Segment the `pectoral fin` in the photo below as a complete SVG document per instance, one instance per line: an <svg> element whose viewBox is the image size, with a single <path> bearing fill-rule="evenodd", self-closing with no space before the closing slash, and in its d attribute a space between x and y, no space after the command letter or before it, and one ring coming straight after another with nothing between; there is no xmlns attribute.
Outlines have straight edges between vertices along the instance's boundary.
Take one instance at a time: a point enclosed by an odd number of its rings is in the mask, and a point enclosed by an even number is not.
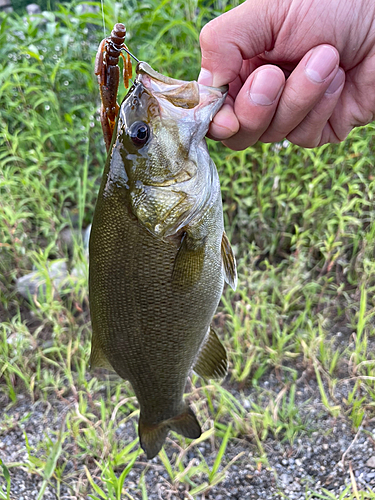
<svg viewBox="0 0 375 500"><path fill-rule="evenodd" d="M105 355L102 349L98 344L95 339L95 334L93 334L92 343L91 353L89 363L90 369L99 368L104 368L111 371L115 371Z"/></svg>
<svg viewBox="0 0 375 500"><path fill-rule="evenodd" d="M175 259L172 277L172 283L176 286L184 288L184 289L189 288L199 281L203 268L205 248L204 247L204 241L192 239L187 233L185 233Z"/></svg>
<svg viewBox="0 0 375 500"><path fill-rule="evenodd" d="M221 247L221 252L223 268L224 278L226 282L230 285L233 290L235 290L237 285L237 277L236 262L234 254L231 246L225 231L223 233Z"/></svg>
<svg viewBox="0 0 375 500"><path fill-rule="evenodd" d="M205 379L222 379L227 373L228 360L226 351L220 340L214 330L210 327L208 338L200 352L196 363L193 369L198 375Z"/></svg>

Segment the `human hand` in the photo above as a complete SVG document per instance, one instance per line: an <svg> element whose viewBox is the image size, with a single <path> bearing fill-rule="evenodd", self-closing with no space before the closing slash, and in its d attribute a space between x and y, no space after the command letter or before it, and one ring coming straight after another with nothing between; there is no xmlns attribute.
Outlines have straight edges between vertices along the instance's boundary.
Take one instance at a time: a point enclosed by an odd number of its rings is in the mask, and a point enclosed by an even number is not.
<svg viewBox="0 0 375 500"><path fill-rule="evenodd" d="M211 124L209 135L234 150L242 150L259 140L263 142L278 142L285 138L295 144L306 147L312 147L344 140L353 127L365 125L374 119L375 109L375 3L370 0L249 0L208 23L201 32L202 66L199 82L207 85L220 86L229 83L229 93L225 103Z"/></svg>

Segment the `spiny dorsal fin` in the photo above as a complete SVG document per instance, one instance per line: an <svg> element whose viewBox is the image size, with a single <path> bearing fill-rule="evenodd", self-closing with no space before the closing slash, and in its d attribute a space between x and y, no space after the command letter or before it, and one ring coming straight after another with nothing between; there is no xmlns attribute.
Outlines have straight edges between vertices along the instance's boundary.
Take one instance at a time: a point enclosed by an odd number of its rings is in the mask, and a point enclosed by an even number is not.
<svg viewBox="0 0 375 500"><path fill-rule="evenodd" d="M185 411L176 417L166 420L157 424L149 424L145 422L141 413L139 420L138 432L141 446L147 455L147 459L152 459L158 454L162 447L169 431L171 430L191 439L198 439L201 435L201 428L194 413L190 407L186 406Z"/></svg>
<svg viewBox="0 0 375 500"><path fill-rule="evenodd" d="M95 335L93 332L91 353L89 363L90 369L99 368L104 368L111 371L115 371L105 355L101 347L97 343L95 339Z"/></svg>
<svg viewBox="0 0 375 500"><path fill-rule="evenodd" d="M196 363L193 369L198 375L205 379L222 379L227 373L228 360L226 351L220 340L214 330L210 327L208 338L200 352Z"/></svg>
<svg viewBox="0 0 375 500"><path fill-rule="evenodd" d="M223 233L221 247L221 252L223 268L224 278L226 282L230 285L233 290L235 290L237 285L237 277L236 262L234 254L231 246L225 231Z"/></svg>

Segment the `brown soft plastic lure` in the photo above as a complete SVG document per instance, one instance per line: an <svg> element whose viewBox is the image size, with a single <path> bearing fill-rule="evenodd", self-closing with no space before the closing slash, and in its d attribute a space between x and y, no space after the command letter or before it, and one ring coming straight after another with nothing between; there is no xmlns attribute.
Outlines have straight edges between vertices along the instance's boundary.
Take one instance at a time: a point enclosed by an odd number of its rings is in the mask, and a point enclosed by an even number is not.
<svg viewBox="0 0 375 500"><path fill-rule="evenodd" d="M117 101L117 96L120 74L120 70L118 64L120 56L123 60L123 77L125 89L129 87L129 80L132 75L132 66L129 52L125 56L122 51L126 49L127 53L128 50L125 44L126 30L125 26L121 23L116 23L110 36L102 40L98 48L95 63L95 73L98 78L101 100L101 121L103 133L107 150L109 149L119 108Z"/></svg>

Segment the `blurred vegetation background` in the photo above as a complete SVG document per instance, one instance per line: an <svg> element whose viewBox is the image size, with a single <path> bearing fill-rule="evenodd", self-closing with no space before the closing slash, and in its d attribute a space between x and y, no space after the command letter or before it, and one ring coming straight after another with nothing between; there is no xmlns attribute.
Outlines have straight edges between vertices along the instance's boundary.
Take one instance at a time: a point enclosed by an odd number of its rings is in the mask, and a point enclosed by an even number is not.
<svg viewBox="0 0 375 500"><path fill-rule="evenodd" d="M58 2L55 0L36 0L34 3L29 0L3 0L3 5L10 5L17 13L21 15L26 12L26 7L32 3L36 4L40 7L41 11L52 11L56 9Z"/></svg>
<svg viewBox="0 0 375 500"><path fill-rule="evenodd" d="M188 80L197 78L200 63L199 32L205 23L237 4L227 1L189 0L98 2L57 4L53 1L42 3L43 13L28 17L14 0L15 13L0 13L0 410L3 420L21 395L31 401L74 401L80 417L68 408L66 435L73 444L77 462L88 456L98 458L103 487L113 461L119 467L138 457L137 441L125 452L123 443L113 444L115 423L132 421L138 410L130 386L108 378L104 381L88 372L90 329L87 293L87 258L84 248L85 230L90 223L106 155L99 119L99 94L93 70L97 45L117 21L124 22L128 31L126 43L136 56L164 74ZM373 317L375 312L374 137L374 124L353 131L347 141L339 145L307 150L285 143L270 145L259 144L242 152L233 152L211 141L208 145L221 177L226 228L240 264L238 291L225 290L215 323L228 349L232 368L225 386L206 386L194 375L192 393L203 384L204 397L193 396L199 417L219 442L223 437L246 436L258 444L260 457L265 455L262 443L269 435L292 441L306 428L293 400L302 374L308 372L317 385L325 412L348 419L354 430L366 425L375 414L375 373ZM68 447L53 448L49 437L38 444L38 462L31 451L25 466L47 482L75 489L79 498L85 498L91 484L89 471L84 482L78 479L82 466L64 477L64 468L73 450ZM199 484L217 481L216 468L208 472L203 465L178 478L194 498ZM20 279L33 271L36 284L26 300L20 293ZM263 382L276 372L279 388L264 390ZM290 406L274 408L275 398L281 389ZM171 474L181 472L181 463L173 459L171 450L168 454ZM48 477L41 471L52 455L59 453ZM112 444L104 448L99 434ZM345 383L345 395L335 392ZM119 92L120 100L126 92L122 86ZM219 459L225 461L225 446ZM252 393L254 401L245 400Z"/></svg>

